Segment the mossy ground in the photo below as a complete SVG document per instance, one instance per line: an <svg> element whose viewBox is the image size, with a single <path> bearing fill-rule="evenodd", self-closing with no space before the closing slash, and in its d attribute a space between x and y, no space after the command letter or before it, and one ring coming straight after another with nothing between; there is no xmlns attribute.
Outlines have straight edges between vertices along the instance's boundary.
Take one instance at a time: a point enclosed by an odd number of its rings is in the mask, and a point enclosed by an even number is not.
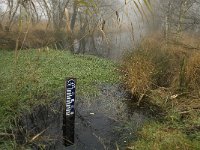
<svg viewBox="0 0 200 150"><path fill-rule="evenodd" d="M15 125L15 118L26 112L29 112L34 107L38 105L45 105L56 99L60 93L64 93L64 82L67 77L72 77L77 78L77 94L87 96L93 96L98 94L98 90L97 85L101 84L106 83L112 84L118 82L118 75L115 70L116 64L110 61L92 56L80 55L74 55L69 52L65 51L45 50L29 50L19 51L16 57L15 52L11 51L0 51L0 121L0 132L2 136L0 138L0 149L8 146L13 144L14 136L12 133L12 130ZM61 97L61 101L63 100Z"/></svg>

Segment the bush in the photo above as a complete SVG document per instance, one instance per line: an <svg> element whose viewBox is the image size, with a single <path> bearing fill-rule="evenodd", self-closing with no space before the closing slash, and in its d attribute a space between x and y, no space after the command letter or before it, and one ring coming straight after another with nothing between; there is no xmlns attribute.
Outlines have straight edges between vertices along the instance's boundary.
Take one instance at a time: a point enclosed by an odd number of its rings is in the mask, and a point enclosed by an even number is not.
<svg viewBox="0 0 200 150"><path fill-rule="evenodd" d="M194 92L198 93L200 88L200 72L199 68L200 64L200 53L197 51L192 51L186 47L179 44L174 44L167 43L161 38L156 37L156 39L148 38L143 41L136 50L128 53L124 58L122 70L124 83L126 84L128 89L134 94L143 94L148 91L161 87L170 88L173 93L178 91L183 92Z"/></svg>
<svg viewBox="0 0 200 150"><path fill-rule="evenodd" d="M194 91L198 92L199 95L200 85L200 52L197 51L197 52L192 53L192 54L188 60L185 68L185 78L187 87L190 91Z"/></svg>
<svg viewBox="0 0 200 150"><path fill-rule="evenodd" d="M45 22L40 22L36 24L28 24L24 22L19 28L18 24L14 24L10 31L0 29L0 49L4 49L13 50L16 48L16 43L18 40L18 49L38 48L42 48L47 46L53 48L59 48L63 49L67 47L68 46L69 47L69 37L72 35L67 34L67 33L64 29L60 29L59 31L54 30L53 27L46 22L44 21Z"/></svg>
<svg viewBox="0 0 200 150"><path fill-rule="evenodd" d="M128 60L130 61L125 62L123 69L124 69L125 74L123 78L125 83L131 91L133 94L146 93L146 91L150 90L151 89L152 79L152 75L154 71L155 68L153 63L140 53L138 53L134 55L129 59Z"/></svg>
<svg viewBox="0 0 200 150"><path fill-rule="evenodd" d="M181 41L165 42L165 40L159 37L152 37L146 39L140 44L138 48L124 57L122 68L124 82L128 90L134 95L147 95L144 99L151 102L150 104L154 104L166 112L166 113L163 117L162 123L154 123L146 124L139 133L140 137L138 140L130 144L128 149L145 150L158 150L173 149L187 150L200 149L200 146L198 142L200 135L199 125L200 107L199 103L200 87L200 53L197 49L198 47L190 49L197 45L196 39L189 38L189 41L186 37ZM139 103L141 100L140 96Z"/></svg>

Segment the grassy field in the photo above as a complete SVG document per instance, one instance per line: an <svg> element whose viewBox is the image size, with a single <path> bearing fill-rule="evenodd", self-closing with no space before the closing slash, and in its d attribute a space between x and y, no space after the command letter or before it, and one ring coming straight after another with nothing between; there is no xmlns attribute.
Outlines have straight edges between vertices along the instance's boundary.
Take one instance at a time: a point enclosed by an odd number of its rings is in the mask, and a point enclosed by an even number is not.
<svg viewBox="0 0 200 150"><path fill-rule="evenodd" d="M125 56L121 68L121 75L117 73L118 64L116 64L111 61L92 56L84 55L74 55L66 51L58 51L46 49L19 51L17 57L13 51L0 51L0 144L0 149L15 149L16 145L15 140L15 135L13 131L15 128L17 119L26 112L30 112L33 108L39 105L49 105L53 100L61 99L64 89L64 82L66 77L74 77L78 79L77 95L80 97L94 96L98 95L98 85L103 84L114 84L122 80L127 89L134 98L132 104L138 107L143 103L154 105L164 113L158 119L154 116L142 126L138 132L128 135L126 149L145 150L163 150L167 149L188 150L200 150L200 142L200 110L199 112L200 104L200 73L199 69L200 61L200 52L198 51L189 49L180 45L166 43L162 38L151 38L142 42L139 47ZM125 130L133 131L135 125L130 121L131 117L124 126ZM137 140L132 140L132 134L137 135Z"/></svg>
<svg viewBox="0 0 200 150"><path fill-rule="evenodd" d="M26 112L30 112L32 108L38 105L47 104L49 103L57 97L58 93L62 93L64 88L64 81L66 77L73 77L77 78L77 92L79 96L83 95L86 96L99 94L98 93L97 85L105 83L109 83L110 84L118 82L118 75L115 70L116 64L110 61L92 56L80 55L73 55L68 52L64 51L46 50L32 50L20 51L18 54L18 59L13 51L5 51L1 50L0 53L0 121L0 149L6 149L6 147L13 147L14 137L12 130L15 125L15 118Z"/></svg>

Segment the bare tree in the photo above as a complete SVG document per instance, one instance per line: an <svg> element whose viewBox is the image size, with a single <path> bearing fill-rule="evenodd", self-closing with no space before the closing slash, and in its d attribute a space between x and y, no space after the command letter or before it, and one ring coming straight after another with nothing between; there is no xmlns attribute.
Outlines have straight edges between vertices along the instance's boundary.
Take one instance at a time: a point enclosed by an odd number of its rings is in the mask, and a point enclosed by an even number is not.
<svg viewBox="0 0 200 150"><path fill-rule="evenodd" d="M189 28L191 29L198 25L200 19L198 14L197 11L200 7L198 0L168 0L166 1L162 0L160 1L161 5L160 8L162 9L161 11L163 15L161 17L166 19L163 19L164 25L165 37L168 38L168 36L173 35L179 36L181 32L188 30Z"/></svg>

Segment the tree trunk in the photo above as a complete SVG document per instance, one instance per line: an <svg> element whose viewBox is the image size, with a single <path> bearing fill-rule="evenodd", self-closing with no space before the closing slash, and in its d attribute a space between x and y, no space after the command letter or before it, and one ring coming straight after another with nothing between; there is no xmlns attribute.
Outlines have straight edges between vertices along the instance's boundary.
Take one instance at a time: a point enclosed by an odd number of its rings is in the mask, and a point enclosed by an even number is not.
<svg viewBox="0 0 200 150"><path fill-rule="evenodd" d="M165 38L168 42L170 31L171 33L170 29L171 31L170 26L171 19L170 21L171 15L171 1L168 2L168 7L165 19Z"/></svg>
<svg viewBox="0 0 200 150"><path fill-rule="evenodd" d="M73 10L73 15L72 15L70 27L72 32L73 32L75 25L77 15L78 11L77 4L78 6L78 4L77 0L74 1Z"/></svg>

